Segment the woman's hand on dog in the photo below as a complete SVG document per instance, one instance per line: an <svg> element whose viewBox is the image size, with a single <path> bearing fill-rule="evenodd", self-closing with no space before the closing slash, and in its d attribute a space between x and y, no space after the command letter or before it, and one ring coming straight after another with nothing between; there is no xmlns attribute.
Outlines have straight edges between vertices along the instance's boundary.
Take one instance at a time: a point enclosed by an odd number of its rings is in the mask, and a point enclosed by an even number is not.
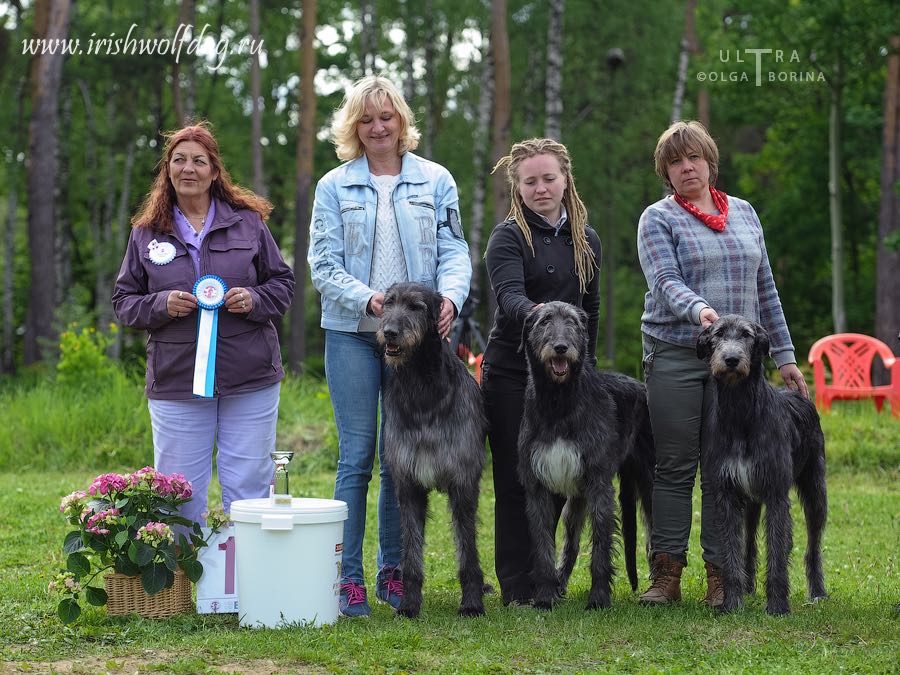
<svg viewBox="0 0 900 675"><path fill-rule="evenodd" d="M448 298L443 297L440 310L438 324L438 331L442 339L448 338L455 319L455 308L452 302Z"/></svg>
<svg viewBox="0 0 900 675"><path fill-rule="evenodd" d="M787 387L793 390L799 391L805 398L809 399L809 392L807 384L803 375L796 364L786 364L780 368L781 375Z"/></svg>
<svg viewBox="0 0 900 675"><path fill-rule="evenodd" d="M367 314L380 318L383 313L383 305L385 294L381 292L377 292L371 296L367 305Z"/></svg>
<svg viewBox="0 0 900 675"><path fill-rule="evenodd" d="M703 329L707 328L717 321L719 317L716 311L708 307L700 311L699 318L700 324Z"/></svg>

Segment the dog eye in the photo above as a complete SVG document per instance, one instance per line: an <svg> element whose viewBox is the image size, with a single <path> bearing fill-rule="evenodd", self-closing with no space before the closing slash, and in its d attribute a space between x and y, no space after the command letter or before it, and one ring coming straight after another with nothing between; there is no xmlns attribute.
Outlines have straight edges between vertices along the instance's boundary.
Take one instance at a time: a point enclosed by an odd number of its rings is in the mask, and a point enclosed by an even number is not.
<svg viewBox="0 0 900 675"><path fill-rule="evenodd" d="M753 337L753 333L748 329L742 329L741 333L742 337L746 338L750 338Z"/></svg>
<svg viewBox="0 0 900 675"><path fill-rule="evenodd" d="M383 301L382 306L385 307L392 305L394 302L392 298L387 298Z"/></svg>

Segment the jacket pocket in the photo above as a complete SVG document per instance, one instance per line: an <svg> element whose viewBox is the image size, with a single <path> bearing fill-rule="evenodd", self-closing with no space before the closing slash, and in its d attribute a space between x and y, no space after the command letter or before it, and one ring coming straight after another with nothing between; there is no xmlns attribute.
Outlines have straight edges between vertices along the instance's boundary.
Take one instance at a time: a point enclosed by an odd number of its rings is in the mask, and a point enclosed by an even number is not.
<svg viewBox="0 0 900 675"><path fill-rule="evenodd" d="M254 261L257 251L256 241L229 238L209 242L210 260L210 269L206 272L218 275L224 279L230 288L236 286L257 285L257 276Z"/></svg>
<svg viewBox="0 0 900 675"><path fill-rule="evenodd" d="M173 289L191 289L196 276L192 260L180 243L175 243L176 255L170 262L163 265L153 264L148 254L144 254L144 267L147 272L147 287L149 293Z"/></svg>

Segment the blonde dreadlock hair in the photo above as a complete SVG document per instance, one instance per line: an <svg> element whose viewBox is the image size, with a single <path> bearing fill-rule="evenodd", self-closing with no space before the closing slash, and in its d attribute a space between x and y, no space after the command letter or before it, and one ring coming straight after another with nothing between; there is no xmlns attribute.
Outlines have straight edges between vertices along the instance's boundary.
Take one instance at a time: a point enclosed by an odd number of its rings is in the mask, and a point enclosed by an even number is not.
<svg viewBox="0 0 900 675"><path fill-rule="evenodd" d="M502 157L493 168L492 173L505 168L510 189L511 205L508 218L514 220L522 233L533 255L535 254L531 233L524 215L524 204L518 188L519 177L518 170L522 161L537 155L552 155L558 160L561 171L566 181L562 202L565 208L572 233L575 270L579 280L581 293L586 293L589 281L593 278L597 265L594 252L589 244L586 231L587 225L587 210L577 192L571 168L571 160L565 146L557 141L547 138L533 138L513 144L509 155Z"/></svg>

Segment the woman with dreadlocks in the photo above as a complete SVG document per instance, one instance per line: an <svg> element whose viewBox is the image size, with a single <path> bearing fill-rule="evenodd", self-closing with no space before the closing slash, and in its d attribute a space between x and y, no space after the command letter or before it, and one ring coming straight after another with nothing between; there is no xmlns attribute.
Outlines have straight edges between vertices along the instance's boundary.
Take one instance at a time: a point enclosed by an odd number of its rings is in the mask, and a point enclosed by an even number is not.
<svg viewBox="0 0 900 675"><path fill-rule="evenodd" d="M519 348L525 316L545 302L564 301L582 308L588 315L589 352L592 366L598 333L600 238L587 222L587 211L576 190L568 150L559 142L546 138L525 140L512 146L510 154L500 159L493 171L506 170L511 196L511 207L507 220L497 225L489 238L486 255L487 270L499 303L482 364L482 384L489 427L488 436L493 457L493 476L495 491L495 566L504 604L530 604L533 593L531 574L531 543L525 507L525 494L517 475L518 456L517 443L527 379L526 357Z"/></svg>

